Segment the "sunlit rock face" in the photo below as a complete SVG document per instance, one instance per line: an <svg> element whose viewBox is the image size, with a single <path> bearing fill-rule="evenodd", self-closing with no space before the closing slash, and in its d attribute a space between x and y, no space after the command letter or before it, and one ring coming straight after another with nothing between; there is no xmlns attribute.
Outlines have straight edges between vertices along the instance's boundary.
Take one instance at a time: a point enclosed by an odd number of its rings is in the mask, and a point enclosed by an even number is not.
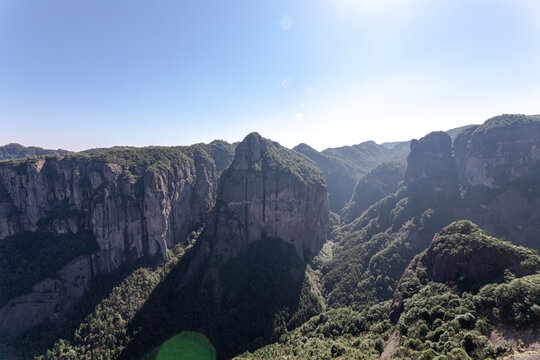
<svg viewBox="0 0 540 360"><path fill-rule="evenodd" d="M484 124L469 129L457 137L454 144L456 158L462 183L474 186L481 185L490 188L498 188L509 182L538 170L540 166L540 116L510 115L501 115L488 120Z"/></svg>
<svg viewBox="0 0 540 360"><path fill-rule="evenodd" d="M183 153L165 166L156 166L136 174L126 165L85 157L60 157L0 163L0 240L22 231L43 232L58 234L86 231L92 234L99 248L96 252L73 260L60 270L55 278L46 279L35 285L29 293L11 299L9 303L0 309L0 330L15 334L33 327L44 320L60 321L89 287L90 280L96 276L113 271L123 264L147 256L162 260L167 258L167 249L184 240L189 233L205 223L214 204L219 172L232 161L232 147L198 145L196 149L185 148ZM125 156L135 158L138 153L127 152Z"/></svg>
<svg viewBox="0 0 540 360"><path fill-rule="evenodd" d="M126 177L121 165L95 162L84 163L61 159L38 160L20 168L5 164L0 165L0 180L7 199L0 204L0 239L24 230L33 231L51 231L55 233L77 232L81 229L92 230L101 250L94 257L94 263L99 272L111 271L126 261L146 255L166 258L166 249L185 237L194 225L202 223L204 216L210 211L214 179L212 164L198 169L193 162L186 160L169 168L146 173L139 179ZM42 219L49 219L44 225Z"/></svg>
<svg viewBox="0 0 540 360"><path fill-rule="evenodd" d="M328 199L325 180L321 172L310 161L283 147L262 137L256 133L251 133L237 146L234 160L231 165L222 175L215 209L208 225L205 236L212 244L213 256L219 256L225 260L246 249L250 243L267 237L276 238L293 245L299 257L306 260L318 251L326 239L329 221Z"/></svg>

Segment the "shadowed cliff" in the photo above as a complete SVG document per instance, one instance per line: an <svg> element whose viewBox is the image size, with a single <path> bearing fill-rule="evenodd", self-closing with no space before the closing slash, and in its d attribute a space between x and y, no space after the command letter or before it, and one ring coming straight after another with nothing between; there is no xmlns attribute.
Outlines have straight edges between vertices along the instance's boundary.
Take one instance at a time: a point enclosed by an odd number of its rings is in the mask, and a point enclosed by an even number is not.
<svg viewBox="0 0 540 360"><path fill-rule="evenodd" d="M185 330L194 330L205 334L215 346L220 357L226 358L249 349L254 349L278 338L288 328L293 328L321 310L322 304L314 292L313 285L306 274L307 261L318 251L326 239L329 212L325 181L320 171L308 160L254 133L249 135L237 146L234 160L221 176L216 204L206 227L193 248L160 284L131 323L130 328L135 338L124 351L122 357L128 360L142 356L175 334Z"/></svg>

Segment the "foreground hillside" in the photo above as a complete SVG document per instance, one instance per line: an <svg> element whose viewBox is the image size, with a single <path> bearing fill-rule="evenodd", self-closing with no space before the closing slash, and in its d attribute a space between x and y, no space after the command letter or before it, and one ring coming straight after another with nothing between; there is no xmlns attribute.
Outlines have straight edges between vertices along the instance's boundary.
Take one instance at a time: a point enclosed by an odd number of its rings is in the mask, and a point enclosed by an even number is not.
<svg viewBox="0 0 540 360"><path fill-rule="evenodd" d="M429 248L411 262L402 276L392 304L383 302L360 312L347 308L339 308L322 313L295 330L280 338L279 342L239 357L243 359L262 359L286 357L292 359L314 358L319 359L339 358L344 359L358 358L367 359L389 358L404 359L481 359L494 358L540 346L540 258L534 250L514 246L507 242L491 237L469 221L458 221L447 226L433 238ZM513 329L524 338L517 349L501 344L501 334L509 331ZM528 354L540 356L538 350L531 350Z"/></svg>

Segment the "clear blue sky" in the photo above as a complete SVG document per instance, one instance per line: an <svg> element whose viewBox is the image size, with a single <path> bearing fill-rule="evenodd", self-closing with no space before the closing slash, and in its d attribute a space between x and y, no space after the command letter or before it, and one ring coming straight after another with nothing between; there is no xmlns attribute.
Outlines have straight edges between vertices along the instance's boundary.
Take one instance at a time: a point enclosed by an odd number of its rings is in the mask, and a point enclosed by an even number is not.
<svg viewBox="0 0 540 360"><path fill-rule="evenodd" d="M178 145L218 139L237 141L253 130L290 147L304 141L318 149L370 140L379 142L417 138L429 132L482 121L499 113L540 113L540 0L285 0L190 1L156 0L1 0L0 5L0 144L11 142L72 150L115 145Z"/></svg>

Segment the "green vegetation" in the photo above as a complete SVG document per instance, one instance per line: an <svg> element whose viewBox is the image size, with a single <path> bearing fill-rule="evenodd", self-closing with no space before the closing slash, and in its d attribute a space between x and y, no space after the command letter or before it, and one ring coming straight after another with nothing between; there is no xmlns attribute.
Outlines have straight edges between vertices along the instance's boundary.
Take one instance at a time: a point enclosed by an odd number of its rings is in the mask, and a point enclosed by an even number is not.
<svg viewBox="0 0 540 360"><path fill-rule="evenodd" d="M322 153L326 155L331 155L346 161L354 167L360 176L367 173L377 165L387 161L395 160L400 161L406 158L409 153L409 146L408 142L399 143L391 149L383 145L379 145L372 141L368 141L356 145L325 149Z"/></svg>
<svg viewBox="0 0 540 360"><path fill-rule="evenodd" d="M301 144L292 149L312 160L323 173L326 178L329 197L329 203L331 211L339 212L345 203L350 199L353 189L357 182L360 175L357 172L354 166L347 161L331 154L325 154L314 149L305 144Z"/></svg>
<svg viewBox="0 0 540 360"><path fill-rule="evenodd" d="M294 176L302 181L321 184L326 184L326 180L320 169L308 158L301 154L283 147L277 143L264 138L257 133L250 133L244 140L245 144L240 146L259 146L262 157L257 161L250 160L249 171L261 172L266 176L267 172L274 171L281 173L286 173ZM260 143L256 145L249 145L251 142Z"/></svg>
<svg viewBox="0 0 540 360"><path fill-rule="evenodd" d="M460 283L472 279L477 285L502 279L505 271L510 270L516 275L521 276L534 273L540 269L540 258L535 250L530 249L520 246L516 246L508 242L489 236L487 232L481 229L470 221L466 220L461 220L453 223L444 228L434 239L434 246L430 246L430 251L445 259L451 259L457 256L463 259L469 259L483 262L487 274L478 274L483 270L481 266L477 266L477 274L463 274L466 278L460 279Z"/></svg>
<svg viewBox="0 0 540 360"><path fill-rule="evenodd" d="M220 273L220 282L223 286L222 299L222 305L225 311L224 317L229 326L236 329L242 339L248 339L255 334L267 339L277 339L284 332L301 324L323 309L323 304L312 289L313 285L305 275L306 268L292 247L276 239L265 239L253 243L247 252L236 257L227 262Z"/></svg>
<svg viewBox="0 0 540 360"><path fill-rule="evenodd" d="M186 332L181 333L166 341L161 347L158 354L155 358L155 360L216 360L216 352L209 340L202 334L194 332Z"/></svg>
<svg viewBox="0 0 540 360"><path fill-rule="evenodd" d="M481 125L475 129L475 133L486 133L492 130L496 129L512 127L514 129L536 123L540 120L540 116L529 116L521 114L503 114L489 119Z"/></svg>
<svg viewBox="0 0 540 360"><path fill-rule="evenodd" d="M413 257L427 247L436 231L440 230L453 216L443 204L434 200L421 198L418 202L419 195L411 192L406 188L401 188L399 191L386 197L370 207L358 218L351 223L335 227L332 233L333 240L336 244L332 259L322 266L322 283L329 305L333 307L350 306L357 310L361 310L370 305L390 299L403 272Z"/></svg>
<svg viewBox="0 0 540 360"><path fill-rule="evenodd" d="M396 354L404 358L420 358L424 356L446 356L450 358L494 358L510 349L493 347L487 337L494 328L504 326L521 327L536 331L540 318L540 308L536 305L540 300L540 274L515 279L516 274L520 276L540 271L540 258L535 252L492 237L469 221L460 220L450 224L437 234L429 248L413 260L401 280L395 298L392 312L402 312L397 326L401 334L401 345ZM507 282L500 284L489 283L494 281ZM433 278L437 279L444 282L433 282Z"/></svg>
<svg viewBox="0 0 540 360"><path fill-rule="evenodd" d="M536 274L527 277L519 278L512 280L508 283L498 284L490 284L483 287L473 299L478 310L497 323L501 321L519 328L530 327L540 330L540 274Z"/></svg>
<svg viewBox="0 0 540 360"><path fill-rule="evenodd" d="M186 282L185 272L190 263L188 255L174 268L155 290L144 306L131 323L129 329L133 334L133 340L122 354L122 358L135 359L148 352L175 334L185 330L192 330L205 334L216 348L219 356L230 356L249 349L256 349L271 340L278 340L282 334L304 322L323 308L323 303L317 295L316 287L306 274L306 266L298 256L293 247L279 240L273 239L265 239L251 243L246 251L231 259L224 266L215 258L193 277ZM213 301L217 295L220 303ZM194 252L200 243L195 244Z"/></svg>
<svg viewBox="0 0 540 360"><path fill-rule="evenodd" d="M512 280L507 283L486 285L476 293L462 292L445 284L429 282L405 301L404 311L397 326L401 335L401 345L395 355L399 358L420 358L428 353L434 356L445 356L449 359L488 359L510 352L510 348L503 346L494 346L487 338L493 330L507 326L526 329L534 334L539 330L540 318L540 274Z"/></svg>
<svg viewBox="0 0 540 360"><path fill-rule="evenodd" d="M520 328L536 335L540 327L540 274L517 278L507 271L506 282L499 284L490 283L473 292L461 290L456 283L438 283L429 280L429 271L416 256L401 281L399 291L403 295L404 307L396 326L389 321L389 302L381 302L359 312L347 307L339 307L313 317L298 328L284 333L275 344L268 345L252 353L247 352L238 357L242 359L260 359L281 358L300 359L311 358L316 359L348 358L378 359L392 337L395 345L387 351L396 359L490 359L513 352L509 346L495 346L488 338L493 330L507 327ZM501 248L510 253L522 256L522 266L531 270L531 263L539 270L538 257L534 251L515 246L500 240L489 237L484 231L467 221L457 221L443 229L436 237L430 250L439 251L448 257L447 251L468 255L476 253L475 247L482 247L492 250Z"/></svg>
<svg viewBox="0 0 540 360"><path fill-rule="evenodd" d="M46 232L30 232L26 231L8 237L0 241L0 307L14 297L29 292L34 284L47 278L55 277L58 270L77 257L82 255L89 254L98 250L98 246L92 233L86 232L59 234L54 234Z"/></svg>
<svg viewBox="0 0 540 360"><path fill-rule="evenodd" d="M114 275L107 275L96 278L92 281L90 289L73 310L71 316L62 330L46 324L31 330L15 339L7 337L0 337L0 353L9 354L8 359L29 359L33 358L41 360L48 359L114 359L119 357L122 351L132 338L127 330L130 322L143 305L155 288L178 262L185 252L187 244L179 244L169 252L169 260L161 266L153 266L143 259L137 263L124 266L116 271Z"/></svg>
<svg viewBox="0 0 540 360"><path fill-rule="evenodd" d="M0 146L0 160L10 160L27 158L32 157L46 156L59 155L64 155L70 152L69 151L60 149L54 150L49 149L45 149L38 147L26 147L22 145L14 143L12 143L4 146Z"/></svg>
<svg viewBox="0 0 540 360"><path fill-rule="evenodd" d="M279 144L268 141L268 152L263 161L262 169L265 171L274 170L291 174L304 181L322 184L326 184L326 179L320 169L308 158L302 155L293 152L279 145Z"/></svg>
<svg viewBox="0 0 540 360"><path fill-rule="evenodd" d="M237 357L237 359L278 359L282 358L293 359L367 359L378 359L384 347L384 342L389 338L392 327L388 319L389 301L371 307L361 312L354 311L350 308L342 308L330 310L314 317L296 329L281 336L278 342L261 348L252 353L247 352Z"/></svg>
<svg viewBox="0 0 540 360"><path fill-rule="evenodd" d="M321 170L324 174L327 180L329 197L329 204L332 211L339 213L343 207L350 199L356 184L361 178L381 163L394 160L402 162L409 152L409 146L408 142L399 143L395 146L391 148L383 145L379 145L371 141L355 145L329 149L319 152L305 144L298 145L293 150L304 155L313 161ZM396 189L384 193L375 199L370 200L368 206L391 192L395 191Z"/></svg>
<svg viewBox="0 0 540 360"><path fill-rule="evenodd" d="M429 283L413 296L405 301L405 309L397 326L401 337L401 345L396 351L395 356L399 358L432 359L442 355L447 359L487 359L506 353L509 349L502 347L497 348L492 345L487 337L493 328L492 323L478 312L474 304L473 294L467 293L459 293L445 284L435 283Z"/></svg>
<svg viewBox="0 0 540 360"><path fill-rule="evenodd" d="M237 356L241 359L352 359L378 359L383 353L395 359L440 360L494 359L513 352L507 345L496 346L489 340L493 332L508 329L524 331L537 338L540 330L540 258L536 252L493 237L469 221L453 221L465 207L489 218L487 203L508 190L521 191L530 204L537 202L540 191L537 171L497 189L458 189L457 174L452 170L438 168L440 148L425 157L434 163L424 169L425 158L419 157L413 175L402 185L403 164L389 163L374 169L356 189L369 185L352 200L364 202L355 214L350 206L342 224L335 215L330 242L312 264L303 263L292 247L277 239L268 238L251 243L247 250L225 261L219 257L204 256L215 243L195 241L196 233L188 241L171 252L170 260L161 265L136 264L112 286L111 279L96 279L92 288L74 312L69 333L63 332L45 352L27 345L41 332L52 332L46 323L17 339L0 339L0 353L14 353L20 358L57 359L158 359L177 356L178 351L193 356ZM135 176L186 161L198 166L212 164L226 175L234 147L224 142L172 148L117 149L99 153L66 155L66 160L115 162ZM308 182L325 184L324 177L311 161L255 134L250 134L265 142L266 154L247 171L265 175L289 174ZM334 157L343 165L358 155L367 162L388 153L370 143L365 144L326 151L323 158L307 149L303 153L322 162ZM520 116L503 116L486 122L480 132L539 120ZM2 259L1 269L36 269L25 260ZM44 226L53 219L75 216L68 207L59 206L40 225ZM11 278L33 279L26 274L8 273L1 288L12 288ZM389 189L382 189L385 181L397 174ZM0 254L13 253L11 248L0 249ZM0 187L0 199L10 197ZM48 253L30 247L32 254ZM501 229L511 226L501 221ZM216 355L208 344L215 345Z"/></svg>
<svg viewBox="0 0 540 360"><path fill-rule="evenodd" d="M390 338L395 336L395 348L390 353L393 359L490 359L513 352L509 346L494 345L488 338L490 333L503 325L520 326L534 333L539 330L540 312L537 305L540 300L540 274L497 285L493 284L487 285L476 294L461 292L457 289L442 283L428 282L412 296L405 301L405 309L397 325L392 325L388 318L389 302L379 303L360 312L347 308L333 309L313 317L300 327L283 335L278 342L264 347L252 353L246 352L237 358L241 359L275 359L279 358L298 359L349 359L353 358L366 359L378 359Z"/></svg>
<svg viewBox="0 0 540 360"><path fill-rule="evenodd" d="M192 161L179 147L148 147L146 148L139 148L123 150L111 150L104 152L91 154L83 153L72 153L65 156L66 160L85 162L94 161L118 164L127 168L134 176L141 176L148 171L154 171L160 169L166 169L170 168L172 164L176 164L185 162Z"/></svg>
<svg viewBox="0 0 540 360"><path fill-rule="evenodd" d="M477 291L484 285L489 283L502 282L510 278L526 276L540 271L540 258L534 250L523 248L492 237L471 222L464 220L459 220L449 225L436 234L428 249L421 254L415 257L401 278L396 294L396 305L413 296L425 285L430 281L435 281L454 285L461 291ZM395 307L394 312L399 312L400 305Z"/></svg>
<svg viewBox="0 0 540 360"><path fill-rule="evenodd" d="M221 171L231 163L234 152L234 146L223 141L215 141L209 144L197 144L190 146L164 147L146 147L140 148L120 147L116 147L105 149L96 149L75 153L66 152L56 155L62 155L64 161L89 162L93 161L117 164L124 167L124 171L130 175L137 177L143 176L145 172L150 172L162 169L170 169L173 164L181 164L187 162L202 162L210 164L215 162L217 170ZM54 159L61 160L53 154L36 154L34 157L18 158L5 162L22 169L28 165L33 163L38 159Z"/></svg>

